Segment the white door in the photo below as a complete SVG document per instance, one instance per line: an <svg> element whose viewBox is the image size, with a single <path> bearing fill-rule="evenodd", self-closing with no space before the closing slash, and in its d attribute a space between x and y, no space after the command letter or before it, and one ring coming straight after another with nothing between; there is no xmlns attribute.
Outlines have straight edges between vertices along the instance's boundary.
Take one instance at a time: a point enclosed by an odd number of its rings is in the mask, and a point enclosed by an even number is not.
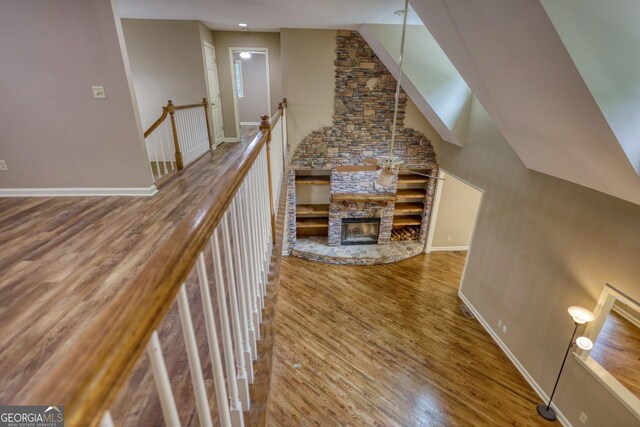
<svg viewBox="0 0 640 427"><path fill-rule="evenodd" d="M224 132L222 110L220 99L219 84L215 49L212 45L204 44L205 58L208 84L209 88L209 95L210 109L213 126L213 132L214 146L216 146L223 142L224 136Z"/></svg>

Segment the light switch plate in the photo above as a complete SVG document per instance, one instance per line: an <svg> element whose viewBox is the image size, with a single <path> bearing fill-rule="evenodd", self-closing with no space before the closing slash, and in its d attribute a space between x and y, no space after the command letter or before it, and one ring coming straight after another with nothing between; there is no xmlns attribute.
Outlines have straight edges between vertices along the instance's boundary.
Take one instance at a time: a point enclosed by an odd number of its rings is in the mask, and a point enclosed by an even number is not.
<svg viewBox="0 0 640 427"><path fill-rule="evenodd" d="M103 86L92 86L93 97L95 98L102 99L106 98L106 94Z"/></svg>
<svg viewBox="0 0 640 427"><path fill-rule="evenodd" d="M8 168L5 160L0 160L0 171L8 171Z"/></svg>

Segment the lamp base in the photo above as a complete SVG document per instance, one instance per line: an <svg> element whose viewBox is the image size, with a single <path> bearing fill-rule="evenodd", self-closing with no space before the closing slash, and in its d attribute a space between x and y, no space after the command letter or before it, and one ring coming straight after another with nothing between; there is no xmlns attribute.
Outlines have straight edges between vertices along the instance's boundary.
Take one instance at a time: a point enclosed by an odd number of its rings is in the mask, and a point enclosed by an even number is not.
<svg viewBox="0 0 640 427"><path fill-rule="evenodd" d="M540 416L549 421L553 421L557 420L557 417L555 412L553 408L547 406L549 405L545 404L540 404L538 405L537 406L537 411Z"/></svg>

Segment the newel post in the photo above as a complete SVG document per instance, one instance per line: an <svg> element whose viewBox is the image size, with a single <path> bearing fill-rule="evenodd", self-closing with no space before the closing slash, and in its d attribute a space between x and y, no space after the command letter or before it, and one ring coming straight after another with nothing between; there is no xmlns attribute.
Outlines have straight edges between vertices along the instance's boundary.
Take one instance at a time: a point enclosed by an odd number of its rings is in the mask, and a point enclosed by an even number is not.
<svg viewBox="0 0 640 427"><path fill-rule="evenodd" d="M177 129L175 118L175 107L170 99L168 102L167 109L170 115L173 136L174 146L175 152L176 166L179 171L183 169L184 167L182 156L179 145Z"/></svg>
<svg viewBox="0 0 640 427"><path fill-rule="evenodd" d="M266 154L267 162L268 184L270 208L270 212L272 232L272 241L275 246L276 240L275 217L274 203L273 182L271 167L271 157L270 153L271 147L271 126L268 115L261 115L260 131L266 133Z"/></svg>
<svg viewBox="0 0 640 427"><path fill-rule="evenodd" d="M207 129L207 133L209 144L210 149L212 149L213 148L211 135L210 128L209 116L207 99L203 97L203 102L205 114L206 125Z"/></svg>

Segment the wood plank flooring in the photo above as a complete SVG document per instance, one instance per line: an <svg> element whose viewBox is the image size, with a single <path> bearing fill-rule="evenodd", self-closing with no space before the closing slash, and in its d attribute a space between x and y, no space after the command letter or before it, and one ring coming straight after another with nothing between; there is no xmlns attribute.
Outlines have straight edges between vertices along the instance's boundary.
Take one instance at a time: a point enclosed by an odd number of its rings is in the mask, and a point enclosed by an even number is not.
<svg viewBox="0 0 640 427"><path fill-rule="evenodd" d="M640 399L640 328L615 311L611 311L608 316L590 354L592 358L601 365L636 396Z"/></svg>
<svg viewBox="0 0 640 427"><path fill-rule="evenodd" d="M398 263L374 266L345 266L321 264L293 257L284 258L279 293L273 370L267 421L269 426L334 426L341 425L416 426L533 426L550 424L538 418L535 408L539 399L508 359L476 320L464 318L460 310L457 292L465 257L461 254L441 252L418 256Z"/></svg>
<svg viewBox="0 0 640 427"><path fill-rule="evenodd" d="M136 272L158 245L168 237L187 210L194 206L221 174L231 173L226 166L233 157L242 153L241 143L225 143L212 154L204 157L152 197L64 197L0 198L0 404L11 404L54 365L58 358L81 334L86 327Z"/></svg>

